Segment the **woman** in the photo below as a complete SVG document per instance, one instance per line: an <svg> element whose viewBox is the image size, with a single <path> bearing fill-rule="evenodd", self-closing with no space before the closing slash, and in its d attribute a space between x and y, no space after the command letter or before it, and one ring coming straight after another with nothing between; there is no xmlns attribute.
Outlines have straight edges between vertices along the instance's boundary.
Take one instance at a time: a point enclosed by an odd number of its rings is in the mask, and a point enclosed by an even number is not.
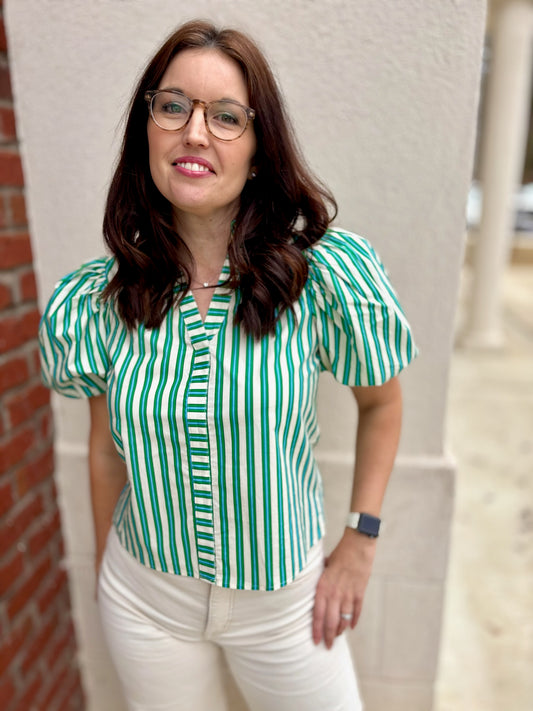
<svg viewBox="0 0 533 711"><path fill-rule="evenodd" d="M132 98L120 159L109 192L104 221L104 238L113 256L87 263L60 281L43 317L41 332L44 380L63 395L91 398L90 465L100 609L109 646L131 709L225 709L217 656L221 648L251 710L361 709L354 672L343 631L357 623L374 555L381 505L399 438L402 400L397 374L415 354L409 328L376 254L364 239L329 227L336 203L309 172L298 153L272 72L254 42L241 33L193 20L172 34L148 65ZM321 479L312 451L318 437L315 400L319 373L326 368L353 390L359 410L354 482L346 530L324 565L321 541L324 531Z"/></svg>

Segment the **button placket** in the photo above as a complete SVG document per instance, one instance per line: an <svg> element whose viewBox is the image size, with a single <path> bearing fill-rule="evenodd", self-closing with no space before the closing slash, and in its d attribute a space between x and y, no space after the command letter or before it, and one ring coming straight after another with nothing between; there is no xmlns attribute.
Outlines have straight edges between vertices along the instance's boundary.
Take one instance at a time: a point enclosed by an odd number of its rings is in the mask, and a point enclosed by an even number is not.
<svg viewBox="0 0 533 711"><path fill-rule="evenodd" d="M209 414L208 410L212 355L211 350L216 335L225 317L232 296L228 293L218 295L204 323L201 319L193 297L190 293L182 302L181 307L187 330L187 337L194 351L185 401L185 424L188 446L191 487L198 566L200 577L211 582L215 582L216 576L215 508L217 504L214 500L212 473L212 459L214 455L211 451L209 433Z"/></svg>

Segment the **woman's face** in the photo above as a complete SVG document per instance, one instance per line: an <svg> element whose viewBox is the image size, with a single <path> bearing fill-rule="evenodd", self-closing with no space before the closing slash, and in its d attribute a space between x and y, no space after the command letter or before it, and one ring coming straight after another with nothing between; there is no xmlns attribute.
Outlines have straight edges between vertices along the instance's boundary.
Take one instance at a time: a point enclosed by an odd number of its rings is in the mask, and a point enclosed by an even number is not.
<svg viewBox="0 0 533 711"><path fill-rule="evenodd" d="M149 165L152 178L159 191L173 206L177 225L188 216L201 217L209 221L233 219L238 211L240 196L246 181L250 178L253 158L256 150L256 138L251 120L242 135L234 141L222 141L212 136L205 125L203 107L197 103L187 125L180 131L166 131L160 128L149 118L148 123ZM219 51L211 49L189 49L181 52L170 63L157 88L177 88L191 99L200 99L205 102L223 99L232 99L248 107L249 99L243 75L237 63Z"/></svg>

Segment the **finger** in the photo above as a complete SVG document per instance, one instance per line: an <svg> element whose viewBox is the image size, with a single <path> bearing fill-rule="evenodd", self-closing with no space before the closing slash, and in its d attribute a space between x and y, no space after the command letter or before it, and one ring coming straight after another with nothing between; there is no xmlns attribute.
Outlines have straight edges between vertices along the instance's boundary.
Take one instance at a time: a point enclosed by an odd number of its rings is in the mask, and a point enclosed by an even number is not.
<svg viewBox="0 0 533 711"><path fill-rule="evenodd" d="M349 627L353 626L353 612L348 612L346 607L343 608L345 609L341 609L339 623L338 634L342 634L343 631Z"/></svg>
<svg viewBox="0 0 533 711"><path fill-rule="evenodd" d="M315 602L313 612L313 617L312 634L314 643L319 644L323 637L324 620L326 611L326 599L318 590L315 596Z"/></svg>
<svg viewBox="0 0 533 711"><path fill-rule="evenodd" d="M357 600L354 604L354 608L353 613L352 620L350 624L351 628L354 629L359 619L362 609L362 602Z"/></svg>
<svg viewBox="0 0 533 711"><path fill-rule="evenodd" d="M329 599L324 622L324 638L327 649L330 649L333 644L334 640L337 635L337 631L339 626L340 616L340 603L332 599Z"/></svg>

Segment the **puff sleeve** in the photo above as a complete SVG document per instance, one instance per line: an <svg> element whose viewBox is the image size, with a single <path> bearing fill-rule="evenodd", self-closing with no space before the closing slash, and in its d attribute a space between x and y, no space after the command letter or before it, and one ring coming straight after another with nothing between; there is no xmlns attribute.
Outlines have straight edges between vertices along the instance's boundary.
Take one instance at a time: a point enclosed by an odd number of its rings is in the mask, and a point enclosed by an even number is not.
<svg viewBox="0 0 533 711"><path fill-rule="evenodd" d="M105 393L108 364L106 349L104 304L100 302L100 295L107 284L113 260L109 258L101 258L86 263L59 281L41 319L39 334L42 375L44 384L65 396L73 398L91 397Z"/></svg>
<svg viewBox="0 0 533 711"><path fill-rule="evenodd" d="M338 230L329 230L324 237L307 251L309 267L309 286L316 318L321 366L342 383L352 386L365 386L380 385L396 375L416 356L417 350L412 337L411 330L382 264L368 241L356 235Z"/></svg>

